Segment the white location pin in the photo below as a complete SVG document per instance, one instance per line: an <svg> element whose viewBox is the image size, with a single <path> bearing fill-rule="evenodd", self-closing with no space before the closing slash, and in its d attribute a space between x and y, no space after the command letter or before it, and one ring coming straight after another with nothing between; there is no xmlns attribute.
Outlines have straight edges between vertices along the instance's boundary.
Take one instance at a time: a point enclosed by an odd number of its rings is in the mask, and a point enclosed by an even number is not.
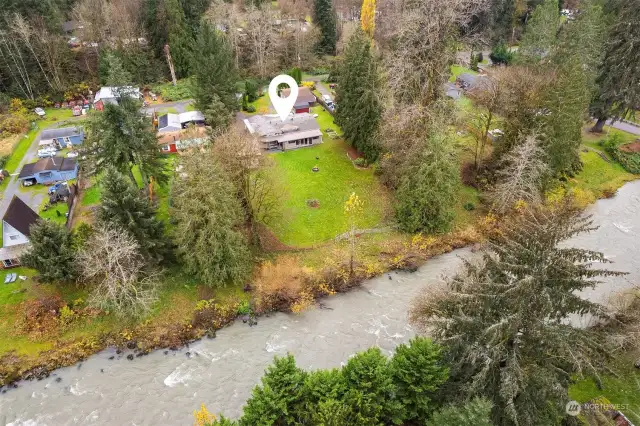
<svg viewBox="0 0 640 426"><path fill-rule="evenodd" d="M270 83L268 92L272 103L277 113L283 122L286 120L296 102L299 92L297 83L293 77L284 74L276 76ZM290 90L289 96L285 98L278 97L277 89L279 85L284 83L289 86Z"/></svg>

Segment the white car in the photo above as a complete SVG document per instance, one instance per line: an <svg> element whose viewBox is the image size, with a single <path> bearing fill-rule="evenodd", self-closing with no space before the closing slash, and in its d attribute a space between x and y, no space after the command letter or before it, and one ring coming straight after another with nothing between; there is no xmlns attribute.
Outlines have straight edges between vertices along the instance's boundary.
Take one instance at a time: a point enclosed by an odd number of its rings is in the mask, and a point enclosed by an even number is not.
<svg viewBox="0 0 640 426"><path fill-rule="evenodd" d="M38 107L34 109L35 114L39 116L39 117L43 117L47 114L46 113L43 108L39 107Z"/></svg>
<svg viewBox="0 0 640 426"><path fill-rule="evenodd" d="M75 158L79 156L78 152L74 151L70 151L72 152L67 153L66 157L69 158Z"/></svg>
<svg viewBox="0 0 640 426"><path fill-rule="evenodd" d="M38 157L42 158L51 157L55 156L58 150L45 148L38 151Z"/></svg>

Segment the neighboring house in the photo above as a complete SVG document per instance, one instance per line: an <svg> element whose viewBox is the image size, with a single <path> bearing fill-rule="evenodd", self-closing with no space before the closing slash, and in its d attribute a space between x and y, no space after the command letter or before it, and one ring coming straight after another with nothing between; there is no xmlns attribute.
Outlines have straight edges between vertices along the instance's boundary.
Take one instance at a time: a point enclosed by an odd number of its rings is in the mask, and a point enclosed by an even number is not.
<svg viewBox="0 0 640 426"><path fill-rule="evenodd" d="M40 219L39 215L35 212L26 204L20 199L15 194L3 218L2 224L3 240L3 246L0 250L0 255L1 267L5 269L20 265L19 258L29 247L30 227Z"/></svg>
<svg viewBox="0 0 640 426"><path fill-rule="evenodd" d="M310 113L310 107L315 106L317 101L316 97L313 93L310 88L306 87L299 87L298 96L294 105L294 109L296 114L305 113ZM286 98L290 95L290 89L283 89L281 92L281 97Z"/></svg>
<svg viewBox="0 0 640 426"><path fill-rule="evenodd" d="M106 104L118 104L118 98L122 98L124 96L128 96L134 99L139 100L142 96L139 88L129 86L123 87L102 87L96 94L93 101L95 109L102 111Z"/></svg>
<svg viewBox="0 0 640 426"><path fill-rule="evenodd" d="M75 158L52 157L48 158L44 158L34 163L24 165L17 179L22 182L30 179L33 183L48 184L59 181L64 181L76 178L78 173L78 164Z"/></svg>
<svg viewBox="0 0 640 426"><path fill-rule="evenodd" d="M478 78L478 77L479 76L468 73L462 73L456 78L456 82L458 86L464 90L469 90L475 85Z"/></svg>
<svg viewBox="0 0 640 426"><path fill-rule="evenodd" d="M165 132L159 135L158 139L158 143L161 152L166 154L173 153L195 146L200 146L206 144L209 139L206 134L206 129L203 127L197 127L194 129L184 130L172 132Z"/></svg>
<svg viewBox="0 0 640 426"><path fill-rule="evenodd" d="M178 114L170 113L163 115L158 118L158 132L173 132L182 130L191 124L199 126L203 126L205 123L205 118L203 113L199 111L191 111Z"/></svg>
<svg viewBox="0 0 640 426"><path fill-rule="evenodd" d="M257 115L249 117L243 121L248 131L255 136L264 150L280 150L284 151L294 149L311 146L322 143L322 133L316 120L312 115L305 113L291 115L283 122L278 115Z"/></svg>
<svg viewBox="0 0 640 426"><path fill-rule="evenodd" d="M40 148L51 146L61 149L73 145L81 145L84 139L84 133L82 129L77 127L65 127L63 128L46 130L42 131L39 144Z"/></svg>

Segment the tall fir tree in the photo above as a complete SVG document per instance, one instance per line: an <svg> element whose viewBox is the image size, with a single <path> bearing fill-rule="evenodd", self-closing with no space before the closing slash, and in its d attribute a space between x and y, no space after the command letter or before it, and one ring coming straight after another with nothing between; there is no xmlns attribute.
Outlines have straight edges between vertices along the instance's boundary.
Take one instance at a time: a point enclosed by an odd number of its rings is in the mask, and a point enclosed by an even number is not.
<svg viewBox="0 0 640 426"><path fill-rule="evenodd" d="M128 175L133 184L137 182L133 174L133 169L136 165L146 186L149 182L149 178L153 176L155 181L163 183L167 181L168 177L165 170L165 164L160 157L155 134L153 130L151 120L140 111L139 103L126 96L120 98L118 104L106 104L103 112L92 116L87 127L87 138L85 142L88 162L92 172L99 173L109 166L113 166L122 173Z"/></svg>
<svg viewBox="0 0 640 426"><path fill-rule="evenodd" d="M332 0L314 0L314 13L313 18L314 24L318 26L320 30L320 36L317 44L316 49L319 54L334 55L336 54L336 45L338 36L337 31L337 23L336 12L333 5Z"/></svg>
<svg viewBox="0 0 640 426"><path fill-rule="evenodd" d="M173 201L172 215L175 220L173 239L177 246L177 253L188 272L200 278L205 285L221 287L231 283L238 283L246 278L251 269L251 259L247 239L240 229L244 222L244 217L235 186L210 150L203 153L191 153L183 157L183 176L176 180L172 189Z"/></svg>
<svg viewBox="0 0 640 426"><path fill-rule="evenodd" d="M73 281L77 276L77 271L75 263L75 257L76 253L73 242L73 237L71 233L64 225L51 221L40 220L30 228L30 249L19 259L24 266L37 270L42 280L46 282L66 282Z"/></svg>
<svg viewBox="0 0 640 426"><path fill-rule="evenodd" d="M581 291L595 287L601 277L620 275L612 271L596 269L591 266L608 262L602 253L571 247L563 243L578 234L594 229L590 220L571 208L569 202L550 208L530 208L517 217L502 224L478 259L465 261L459 274L448 280L447 288L435 293L425 294L417 300L410 313L412 322L423 329L428 329L435 341L443 343L451 374L449 392L457 397L485 397L494 404L492 416L496 425L511 426L515 425L530 426L557 424L565 414L568 387L576 374L597 373L595 369L606 357L607 350L594 331L587 328L577 328L568 323L584 315L602 316L602 307L581 297Z"/></svg>
<svg viewBox="0 0 640 426"><path fill-rule="evenodd" d="M193 85L194 98L196 102L196 107L208 115L208 121L213 128L224 127L231 121L233 112L237 109L236 91L235 84L236 79L233 61L233 54L231 48L224 38L223 34L217 31L209 24L202 23L196 42L197 57L193 59L192 68L194 76Z"/></svg>
<svg viewBox="0 0 640 426"><path fill-rule="evenodd" d="M448 231L454 218L455 197L451 195L457 192L460 176L458 163L451 149L451 141L443 134L435 133L429 137L427 144L419 158L415 159L413 166L405 173L396 192L396 219L403 230L413 233L419 232L434 233Z"/></svg>
<svg viewBox="0 0 640 426"><path fill-rule="evenodd" d="M518 52L518 57L520 62L536 63L543 57L549 54L554 45L556 40L556 36L560 23L560 18L558 0L546 0L536 7L529 22L526 27Z"/></svg>
<svg viewBox="0 0 640 426"><path fill-rule="evenodd" d="M598 90L589 110L598 121L592 131L602 132L606 120L611 117L625 118L629 111L640 109L640 0L629 0L615 3L620 8L610 29L605 48L605 53L597 81Z"/></svg>
<svg viewBox="0 0 640 426"><path fill-rule="evenodd" d="M131 85L133 81L131 74L125 69L123 63L113 51L106 51L100 58L100 67L101 81L104 85L112 87L119 87Z"/></svg>
<svg viewBox="0 0 640 426"><path fill-rule="evenodd" d="M167 38L177 77L182 78L189 76L192 60L194 41L193 34L186 20L184 11L179 0L164 0L167 19L169 23Z"/></svg>
<svg viewBox="0 0 640 426"><path fill-rule="evenodd" d="M98 212L98 219L105 224L127 231L138 243L140 252L147 260L154 264L159 264L170 255L170 244L165 235L164 225L156 216L155 209L151 206L149 201L136 186L114 168L110 167L105 172L101 179L101 202Z"/></svg>
<svg viewBox="0 0 640 426"><path fill-rule="evenodd" d="M347 46L339 75L336 101L338 105L336 116L336 121L342 128L346 139L371 162L378 158L380 151L380 146L378 142L378 130L382 112L382 104L379 97L381 85L381 80L378 69L378 62L371 47L371 41L362 30L358 29L351 38Z"/></svg>

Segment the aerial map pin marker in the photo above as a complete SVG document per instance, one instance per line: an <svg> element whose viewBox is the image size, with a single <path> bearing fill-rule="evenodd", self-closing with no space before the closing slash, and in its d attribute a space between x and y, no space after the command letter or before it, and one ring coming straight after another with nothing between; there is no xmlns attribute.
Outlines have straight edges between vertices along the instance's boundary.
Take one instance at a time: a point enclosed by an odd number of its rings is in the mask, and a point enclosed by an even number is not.
<svg viewBox="0 0 640 426"><path fill-rule="evenodd" d="M299 90L297 83L293 77L284 74L276 76L270 83L268 92L273 106L283 122L287 118L297 99ZM279 85L284 83L288 85L290 89L289 97L284 98L279 97L277 91Z"/></svg>

